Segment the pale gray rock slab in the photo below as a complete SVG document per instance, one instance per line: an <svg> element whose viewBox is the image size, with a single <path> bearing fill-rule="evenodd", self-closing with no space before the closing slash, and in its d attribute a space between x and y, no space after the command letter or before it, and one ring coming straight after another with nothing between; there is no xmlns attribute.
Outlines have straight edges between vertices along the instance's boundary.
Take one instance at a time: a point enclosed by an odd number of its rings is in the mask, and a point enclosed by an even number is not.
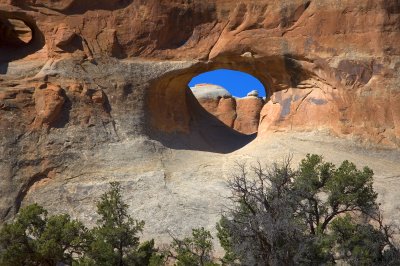
<svg viewBox="0 0 400 266"><path fill-rule="evenodd" d="M210 99L227 98L232 97L231 93L224 88L220 86L211 84L197 84L196 86L192 87L191 88L192 91L194 95L197 99Z"/></svg>
<svg viewBox="0 0 400 266"><path fill-rule="evenodd" d="M247 95L247 96L251 96L258 97L259 95L258 90L254 90L250 91Z"/></svg>
<svg viewBox="0 0 400 266"><path fill-rule="evenodd" d="M325 159L338 165L346 159L356 163L359 168L367 165L375 171L374 187L379 194L378 200L381 204L387 221L398 223L400 219L399 212L400 193L396 192L400 178L400 167L398 163L400 155L397 151L376 151L360 148L348 141L332 137L323 132L317 133L303 132L305 133L274 133L267 138L257 139L240 149L228 154L189 150L176 150L163 147L161 143L143 138L136 138L97 147L90 152L86 152L81 161L44 186L35 187L24 200L24 204L35 202L43 205L52 213L61 213L66 212L92 226L96 223L96 202L108 188L109 181L121 182L124 200L130 205L130 213L134 218L146 221L142 239L155 238L158 244L170 242L170 234L180 237L189 236L192 228L203 227L211 231L215 238L216 234L215 225L219 220L224 209L229 203L228 197L230 193L226 182L234 172L237 162L246 163L250 166L259 160L267 165L282 159L292 153L293 158L292 165L295 169L302 158L308 153L322 154ZM217 238L215 244L219 250Z"/></svg>

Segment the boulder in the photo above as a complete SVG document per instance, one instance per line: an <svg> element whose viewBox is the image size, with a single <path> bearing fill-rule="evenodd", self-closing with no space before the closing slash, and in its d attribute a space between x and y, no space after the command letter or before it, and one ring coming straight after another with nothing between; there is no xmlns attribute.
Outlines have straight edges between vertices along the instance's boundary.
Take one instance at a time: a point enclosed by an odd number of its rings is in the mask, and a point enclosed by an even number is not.
<svg viewBox="0 0 400 266"><path fill-rule="evenodd" d="M254 90L250 91L247 95L248 96L258 97L259 93L258 95L258 90Z"/></svg>
<svg viewBox="0 0 400 266"><path fill-rule="evenodd" d="M65 99L62 94L62 90L59 86L50 84L46 84L45 87L41 86L35 89L34 95L36 115L33 125L34 128L39 128L43 125L49 126L56 121L61 111L63 105L65 101Z"/></svg>
<svg viewBox="0 0 400 266"><path fill-rule="evenodd" d="M263 107L264 103L262 99L251 96L252 97L237 98L236 101L237 105L236 106L236 110L237 116L233 128L238 131L245 134L250 134L257 133L260 120L260 113Z"/></svg>
<svg viewBox="0 0 400 266"><path fill-rule="evenodd" d="M61 23L63 24L60 24L55 32L54 37L54 44L59 48L64 49L68 49L70 46L71 48L71 43L76 36L77 36L75 32L67 25L65 23Z"/></svg>
<svg viewBox="0 0 400 266"><path fill-rule="evenodd" d="M234 124L234 122L237 116L236 111L236 102L235 98L221 98L219 101L217 109L215 113L215 116L226 125L231 128L233 128Z"/></svg>
<svg viewBox="0 0 400 266"><path fill-rule="evenodd" d="M197 99L210 99L225 98L232 97L232 95L224 88L220 86L211 84L198 84L193 87L191 87L191 89L194 95Z"/></svg>

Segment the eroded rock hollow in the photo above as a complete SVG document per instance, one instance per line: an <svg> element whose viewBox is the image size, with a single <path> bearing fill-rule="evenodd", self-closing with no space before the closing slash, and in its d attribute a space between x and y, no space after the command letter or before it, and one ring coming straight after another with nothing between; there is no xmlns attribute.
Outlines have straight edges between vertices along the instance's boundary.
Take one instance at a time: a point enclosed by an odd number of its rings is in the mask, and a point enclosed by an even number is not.
<svg viewBox="0 0 400 266"><path fill-rule="evenodd" d="M400 171L396 155L400 146L400 6L398 0L346 0L334 1L324 0L180 1L152 1L125 0L103 1L80 0L45 1L0 0L0 221L10 220L22 205L37 201L53 212L65 211L90 223L95 220L86 210L93 208L96 198L112 179L123 182L132 211L147 222L147 236L167 236L167 226L183 233L191 226L202 225L212 228L218 216L218 196L227 192L223 183L233 161L239 158L263 157L269 159L289 151L299 155L309 152L323 153L336 159L352 158L363 164L368 162L375 163L378 177L394 177L390 184L397 182ZM220 120L210 117L186 86L192 78L200 73L219 68L244 71L258 78L267 89L267 97L262 103L253 99L254 103L235 102L236 119L230 119L233 104L227 97L216 106ZM311 142L306 149L300 141L286 147L283 142L268 143L277 132L286 136L300 132L325 132L335 140L388 149L387 171L379 170L378 161L348 154L349 150L333 152ZM384 180L377 184L388 212L397 208L389 200L398 197ZM240 118L239 111L251 107L257 112L251 119ZM256 138L258 145L234 153ZM247 134L239 134L235 128Z"/></svg>

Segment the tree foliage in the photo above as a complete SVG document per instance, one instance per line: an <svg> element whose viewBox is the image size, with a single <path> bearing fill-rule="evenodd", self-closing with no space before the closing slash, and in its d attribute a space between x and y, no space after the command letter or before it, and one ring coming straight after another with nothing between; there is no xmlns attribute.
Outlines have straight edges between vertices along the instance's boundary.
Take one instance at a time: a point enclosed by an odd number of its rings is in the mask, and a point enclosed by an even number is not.
<svg viewBox="0 0 400 266"><path fill-rule="evenodd" d="M301 204L301 213L309 228L310 233L314 235L325 232L330 222L339 215L344 213L357 212L369 215L375 214L377 207L376 201L377 194L373 189L373 174L372 170L366 167L360 172L353 163L345 161L337 168L331 163L324 162L321 156L315 155L307 155L307 157L301 161L296 177L293 181L294 187L294 193L298 194Z"/></svg>
<svg viewBox="0 0 400 266"><path fill-rule="evenodd" d="M340 260L356 265L365 265L369 262L392 262L399 252L392 242L391 233L383 225L376 200L377 195L373 188L373 171L367 167L359 171L353 163L345 161L338 167L329 162L324 162L322 157L317 155L308 155L300 164L298 170L291 170L291 158L285 159L283 163L265 167L260 164L248 168L245 164L239 164L229 183L232 194L231 198L232 206L222 218L218 226L219 238L226 251L227 261L237 260L246 265L289 265L332 264ZM382 225L373 227L373 222Z"/></svg>
<svg viewBox="0 0 400 266"><path fill-rule="evenodd" d="M150 265L151 258L156 252L153 239L140 245L138 235L142 230L144 225L143 221L134 220L128 213L128 205L122 199L120 183L110 183L111 189L103 194L97 204L97 212L99 216L96 227L89 231L81 222L71 219L67 214L48 216L47 211L37 204L30 205L21 209L14 222L4 225L0 232L0 266L29 265L56 265L61 262L70 265Z"/></svg>
<svg viewBox="0 0 400 266"><path fill-rule="evenodd" d="M217 264L213 263L212 251L213 251L212 237L210 232L201 227L202 228L192 229L192 237L187 237L182 240L173 237L173 242L171 246L172 250L172 257L175 258L177 266L212 266Z"/></svg>
<svg viewBox="0 0 400 266"><path fill-rule="evenodd" d="M109 191L103 194L100 200L97 204L97 212L100 217L97 222L97 226L92 230L93 240L87 253L89 258L97 265L140 265L135 262L142 250L138 250L139 244L139 239L138 235L142 230L144 226L144 221L139 221L132 218L128 213L128 205L122 200L121 187L119 183L113 182ZM145 244L154 246L153 242Z"/></svg>
<svg viewBox="0 0 400 266"><path fill-rule="evenodd" d="M391 239L391 234L386 230L390 230L390 227L382 225L382 223L378 226L374 226L370 224L362 223L356 223L352 217L348 214L338 218L333 221L330 228L332 231L332 235L337 245L335 250L339 255L339 257L346 261L351 265L400 265L400 255L396 247L394 247Z"/></svg>
<svg viewBox="0 0 400 266"><path fill-rule="evenodd" d="M65 214L47 217L47 211L37 204L33 204L21 209L14 222L4 225L0 232L0 265L56 265L59 261L69 265L74 261L74 257L82 255L86 249L88 244L88 231L81 222L72 219Z"/></svg>

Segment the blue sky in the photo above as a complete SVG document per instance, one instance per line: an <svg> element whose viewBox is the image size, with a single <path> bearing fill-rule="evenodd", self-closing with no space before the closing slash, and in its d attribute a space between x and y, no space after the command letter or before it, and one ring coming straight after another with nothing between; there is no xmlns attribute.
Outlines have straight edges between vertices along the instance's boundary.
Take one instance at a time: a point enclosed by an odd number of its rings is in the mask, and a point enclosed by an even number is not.
<svg viewBox="0 0 400 266"><path fill-rule="evenodd" d="M217 70L211 71L203 73L195 77L190 81L189 86L192 87L197 84L204 83L208 83L218 85L223 87L229 91L233 96L242 97L246 96L248 92L254 90L258 90L260 98L265 96L265 91L264 87L260 81L251 75L243 72L231 70L223 69L219 69Z"/></svg>

